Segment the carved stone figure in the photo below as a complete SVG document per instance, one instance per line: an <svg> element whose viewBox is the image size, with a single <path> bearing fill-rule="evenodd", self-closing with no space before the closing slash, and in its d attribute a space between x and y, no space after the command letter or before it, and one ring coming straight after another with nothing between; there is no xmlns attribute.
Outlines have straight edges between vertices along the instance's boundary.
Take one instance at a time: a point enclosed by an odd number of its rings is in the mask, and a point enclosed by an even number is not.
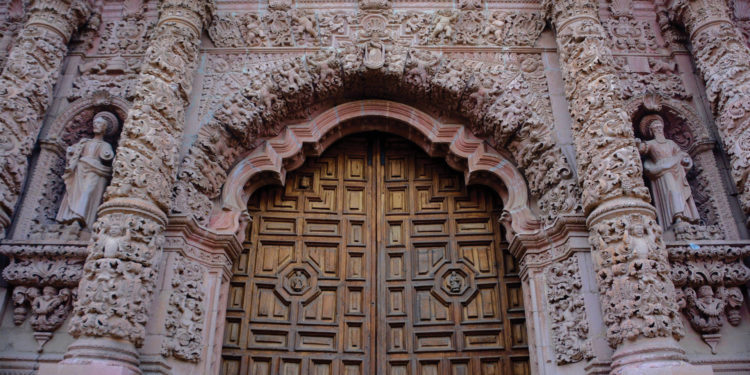
<svg viewBox="0 0 750 375"><path fill-rule="evenodd" d="M376 37L369 41L365 45L365 50L364 65L371 69L379 69L384 65L385 61L385 44L380 41L377 37Z"/></svg>
<svg viewBox="0 0 750 375"><path fill-rule="evenodd" d="M68 315L72 307L72 294L69 289L63 288L58 291L54 286L45 286L42 291L41 295L34 298L31 304L32 309L31 324L37 331L51 331L60 326Z"/></svg>
<svg viewBox="0 0 750 375"><path fill-rule="evenodd" d="M433 21L434 26L431 34L430 35L430 39L436 39L439 35L444 34L446 39L450 40L453 31L452 24L457 18L459 14L441 13L437 13Z"/></svg>
<svg viewBox="0 0 750 375"><path fill-rule="evenodd" d="M461 276L455 271L452 271L450 275L447 280L447 285L451 293L459 293L461 290L463 285L463 280Z"/></svg>
<svg viewBox="0 0 750 375"><path fill-rule="evenodd" d="M117 118L111 112L99 112L93 119L94 138L84 139L67 149L67 163L63 178L65 182L66 191L56 218L57 222L66 223L78 222L90 229L96 218L96 213L112 171L110 164L114 156L112 146L104 140L104 136L114 134L117 129Z"/></svg>
<svg viewBox="0 0 750 375"><path fill-rule="evenodd" d="M682 221L695 222L699 220L699 215L686 176L687 171L693 166L692 160L688 154L680 149L678 145L664 136L664 123L661 117L657 115L644 117L641 122L642 133L647 136L653 136L653 139L639 143L639 151L645 156L644 165L644 172L651 182L653 197L660 223L667 228L671 227L675 222Z"/></svg>
<svg viewBox="0 0 750 375"><path fill-rule="evenodd" d="M294 274L290 279L290 285L293 290L297 292L302 291L305 287L307 282L306 278L302 272L298 270Z"/></svg>

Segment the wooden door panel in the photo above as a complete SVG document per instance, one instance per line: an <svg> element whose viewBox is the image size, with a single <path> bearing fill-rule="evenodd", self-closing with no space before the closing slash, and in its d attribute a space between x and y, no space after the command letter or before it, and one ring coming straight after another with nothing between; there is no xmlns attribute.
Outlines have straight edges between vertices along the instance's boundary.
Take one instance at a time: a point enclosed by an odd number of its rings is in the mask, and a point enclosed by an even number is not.
<svg viewBox="0 0 750 375"><path fill-rule="evenodd" d="M262 188L251 197L248 208L253 218L245 248L235 265L229 291L221 372L225 374L437 374L526 374L530 373L521 288L517 266L500 238L498 219L501 207L494 192L484 188L464 186L462 175L450 169L442 160L430 158L409 142L400 138L373 134L351 137L332 146L323 156L309 159L304 166L287 176L287 186Z"/></svg>
<svg viewBox="0 0 750 375"><path fill-rule="evenodd" d="M372 366L369 340L374 338L374 317L370 303L374 298L372 286L374 237L371 210L373 187L373 167L367 164L367 138L355 138L331 148L323 157L309 159L303 167L288 176L286 186L261 188L250 200L249 209L253 220L244 250L234 270L227 313L227 332L224 343L222 371L227 374L370 374Z"/></svg>
<svg viewBox="0 0 750 375"><path fill-rule="evenodd" d="M379 174L377 189L384 202L379 202L378 225L382 242L378 244L378 300L384 300L378 315L378 351L378 368L389 374L524 374L528 372L528 355L522 304L519 299L520 283L515 266L505 266L505 262L514 261L505 249L499 228L500 205L495 194L486 188L464 186L462 175L452 170L441 160L428 158L411 144L397 137L384 137L380 150L383 167Z"/></svg>

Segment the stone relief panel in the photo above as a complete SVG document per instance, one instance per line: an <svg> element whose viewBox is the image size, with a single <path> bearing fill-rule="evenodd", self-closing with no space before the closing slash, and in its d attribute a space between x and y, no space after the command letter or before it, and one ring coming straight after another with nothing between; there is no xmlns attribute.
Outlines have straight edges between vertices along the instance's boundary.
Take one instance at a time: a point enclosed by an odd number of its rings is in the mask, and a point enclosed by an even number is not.
<svg viewBox="0 0 750 375"><path fill-rule="evenodd" d="M721 338L720 331L725 321L734 326L740 325L741 319L740 309L744 303L744 293L740 288L750 280L750 270L741 260L750 254L750 247L746 244L699 244L691 243L668 245L669 255L672 266L671 276L677 290L678 304L694 330L699 333L715 355L717 345Z"/></svg>
<svg viewBox="0 0 750 375"><path fill-rule="evenodd" d="M353 11L298 9L291 11L273 10L264 14L248 13L240 14L226 13L217 15L208 29L210 38L216 47L227 48L296 46L301 47L319 47L338 46L355 40L357 33L372 26L367 24L368 15L376 14L385 20L391 37L404 45L532 46L544 28L544 20L539 12L515 10L500 10L486 11L471 9L441 9L433 12L413 11L393 11L385 9L366 9L358 13Z"/></svg>
<svg viewBox="0 0 750 375"><path fill-rule="evenodd" d="M315 101L335 97L347 87L362 80L360 75L342 76L339 69L349 70L345 66L364 66L368 75L381 76L394 85L376 86L372 91L392 96L425 97L433 102L455 107L470 120L474 134L489 136L496 147L507 147L517 158L520 168L531 182L532 192L550 221L561 213L580 213L581 208L575 197L580 194L571 168L554 142L551 128L552 114L541 57L536 54L497 53L491 61L438 54L424 50L400 48L379 42L386 32L376 32L372 29L358 37L366 43L362 46L351 45L341 49L323 50L297 57L288 54L253 56L238 54L208 54L199 112L205 115L203 126L213 128L211 134L200 132L213 139L211 147L225 134L224 142L237 143L229 139L237 137L250 149L257 138L278 133L281 120L285 118L305 118L304 108L309 108ZM202 192L210 199L218 195L226 166L232 165L234 159L213 155L209 157L196 154L185 161L192 164L202 160L201 173L186 164L180 175L196 177L194 188L179 182L176 211L185 212L190 204L197 209L198 217L204 224L211 206L206 198L196 199L196 193ZM226 92L242 92L228 100ZM217 126L226 126L226 131L216 133ZM205 171L217 171L206 180ZM220 146L222 150L233 150L229 147Z"/></svg>
<svg viewBox="0 0 750 375"><path fill-rule="evenodd" d="M603 21L603 25L607 31L613 47L613 52L627 52L650 53L658 52L662 46L658 42L650 21L642 19L635 19L631 16L621 16L607 19Z"/></svg>
<svg viewBox="0 0 750 375"><path fill-rule="evenodd" d="M87 253L84 242L69 242L65 244L52 242L42 243L33 243L26 241L5 241L0 247L0 254L8 257L10 262L3 271L3 278L10 284L14 286L11 298L13 310L13 320L16 325L20 325L28 319L41 352L44 345L52 336L55 330L61 326L72 310L73 303L77 295L77 286L83 272L83 264Z"/></svg>
<svg viewBox="0 0 750 375"><path fill-rule="evenodd" d="M202 341L205 316L204 307L205 292L203 290L203 283L205 270L203 266L185 259L181 258L174 264L171 282L172 290L169 299L165 324L166 332L166 339L162 346L162 355L167 356L172 356L183 360L195 362L200 359L203 348Z"/></svg>
<svg viewBox="0 0 750 375"><path fill-rule="evenodd" d="M0 3L0 8L5 10L0 18L0 70L5 66L5 62L12 47L25 20L25 10L28 6L27 1L23 0L5 0Z"/></svg>
<svg viewBox="0 0 750 375"><path fill-rule="evenodd" d="M545 274L547 285L546 291L552 330L552 340L556 358L558 365L578 362L593 357L592 347L588 337L589 326L581 290L583 286L576 256L571 257L547 267Z"/></svg>

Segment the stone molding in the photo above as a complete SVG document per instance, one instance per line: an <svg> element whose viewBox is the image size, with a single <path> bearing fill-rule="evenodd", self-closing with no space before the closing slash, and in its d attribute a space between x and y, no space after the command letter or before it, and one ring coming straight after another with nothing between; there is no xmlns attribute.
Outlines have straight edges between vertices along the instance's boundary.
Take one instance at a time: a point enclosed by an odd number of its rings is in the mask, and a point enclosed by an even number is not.
<svg viewBox="0 0 750 375"><path fill-rule="evenodd" d="M411 106L384 100L366 100L349 102L335 107L304 124L288 126L280 135L265 142L236 164L230 172L222 190L220 202L209 222L209 227L222 233L236 233L240 228L240 218L246 211L246 200L261 183L252 183L250 188L245 187L254 177L270 172L275 174L271 179L283 184L286 172L293 170L302 165L305 159L304 148L319 153L338 139L352 133L371 130L384 130L401 135L417 143L431 156L443 156L453 168L464 171L467 184L475 182L483 172L497 176L506 185L496 190L504 201L504 214L508 219L509 236L536 230L540 224L528 207L527 188L522 176L509 160L479 139L472 136L463 126L455 124L444 124ZM347 122L366 117L376 117L400 121L407 126L379 129Z"/></svg>

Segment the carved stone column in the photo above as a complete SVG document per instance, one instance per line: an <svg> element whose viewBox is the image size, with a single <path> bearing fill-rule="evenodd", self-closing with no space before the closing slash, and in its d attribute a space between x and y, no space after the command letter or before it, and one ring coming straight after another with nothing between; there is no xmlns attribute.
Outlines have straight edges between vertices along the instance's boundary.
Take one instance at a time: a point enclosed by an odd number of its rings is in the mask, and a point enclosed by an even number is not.
<svg viewBox="0 0 750 375"><path fill-rule="evenodd" d="M25 179L28 165L28 158L35 143L45 114L52 100L54 86L60 74L61 64L67 52L67 45L72 35L88 18L91 12L92 4L88 1L64 0L36 0L30 2L29 17L15 42L0 76L0 237L4 236L4 230L9 224Z"/></svg>
<svg viewBox="0 0 750 375"><path fill-rule="evenodd" d="M720 136L730 158L731 173L739 193L739 197L744 213L750 216L750 52L743 37L731 21L730 12L726 1L700 0L671 0L668 4L672 19L686 28L691 44L691 51L698 69L705 82L707 94Z"/></svg>
<svg viewBox="0 0 750 375"><path fill-rule="evenodd" d="M70 325L70 333L78 339L69 347L62 364L40 367L40 374L85 374L112 371L119 374L139 374L137 348L143 344L150 307L156 286L158 269L160 263L168 208L171 200L171 190L175 180L185 113L198 56L201 31L210 16L213 4L207 0L163 0L159 8L159 20L144 58L135 99L123 127L115 161L112 180L99 211L99 217L93 228L92 239L79 290L79 296Z"/></svg>
<svg viewBox="0 0 750 375"><path fill-rule="evenodd" d="M683 327L675 297L675 289L670 278L668 255L662 240L662 230L655 220L655 210L649 203L650 197L642 176L642 167L634 139L634 132L621 97L615 64L606 34L598 16L598 0L554 0L550 10L555 27L567 97L572 117L579 179L583 189L583 201L602 308L609 344L614 348L612 374L652 374L667 370L694 373L710 374L712 369L692 367L687 364L685 354L676 341L683 336Z"/></svg>

